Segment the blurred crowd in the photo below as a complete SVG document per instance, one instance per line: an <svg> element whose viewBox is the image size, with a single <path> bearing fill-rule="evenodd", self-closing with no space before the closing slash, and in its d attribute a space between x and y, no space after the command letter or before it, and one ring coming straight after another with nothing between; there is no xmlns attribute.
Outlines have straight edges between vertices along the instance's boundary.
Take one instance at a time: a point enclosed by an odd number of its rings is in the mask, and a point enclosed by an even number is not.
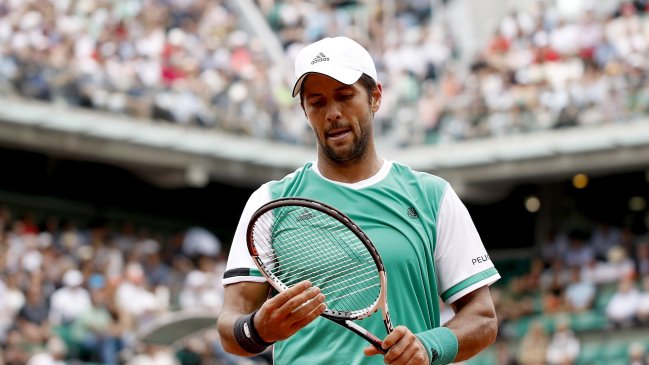
<svg viewBox="0 0 649 365"><path fill-rule="evenodd" d="M116 364L139 365L161 364L166 365L221 364L228 365L265 363L229 356L223 352L215 329L205 331L174 348L144 343L141 339L138 330L165 314L178 311L205 311L218 316L222 303L223 291L221 281L225 263L219 238L201 227L191 227L179 233L162 235L137 228L128 221L112 228L98 220L79 227L73 221L51 216L37 218L31 211L17 216L8 207L0 207L0 365Z"/></svg>
<svg viewBox="0 0 649 365"><path fill-rule="evenodd" d="M179 311L200 310L219 315L223 298L222 276L226 258L218 237L201 227L192 227L173 234L159 234L126 222L115 223L92 220L79 227L71 220L25 212L17 214L7 207L0 207L0 365L116 364L133 365L165 364L178 365L267 365L269 352L252 359L235 357L224 353L214 328L196 334L173 347L146 344L141 339L140 330L165 314ZM530 257L530 266L520 273L502 268L504 280L491 288L500 326L499 339L494 347L498 365L577 365L583 355L582 336L585 331L600 332L611 338L617 333L649 327L649 234L610 224L605 221L593 221L579 228L552 231L545 240L537 245L538 254ZM649 338L629 342L620 356L639 359L633 365L649 365ZM442 304L442 318L447 321L453 314Z"/></svg>
<svg viewBox="0 0 649 365"><path fill-rule="evenodd" d="M191 0L78 0L12 0L0 2L0 86L3 92L75 107L82 107L139 117L145 120L153 119L198 127L217 128L230 132L273 138L271 129L282 130L281 121L277 118L280 96L275 95L273 74L259 42L240 29L239 19L223 1Z"/></svg>
<svg viewBox="0 0 649 365"><path fill-rule="evenodd" d="M489 41L468 66L461 62L459 45L445 20L432 21L440 9L433 8L430 1L414 0L394 2L392 10L384 8L386 2L275 0L256 0L256 5L286 53L284 62L270 59L263 40L247 32L241 16L226 1L188 0L57 0L13 0L0 3L0 93L83 107L186 125L295 143L312 143L298 104L290 98L289 86L283 75L298 50L307 43L325 36L345 34L366 45L375 58L385 92L381 110L377 116L377 136L394 145L403 146L497 136L548 129L629 121L644 116L649 106L649 94L646 81L649 28L644 1L622 2L616 12L601 12L596 6L569 18L559 12L553 1L540 0L529 7L520 7L503 18Z"/></svg>
<svg viewBox="0 0 649 365"><path fill-rule="evenodd" d="M581 340L583 333L604 333L609 340L615 340L615 331L628 331L649 327L649 235L646 230L634 233L629 227L619 227L600 219L589 225L562 231L558 230L550 232L547 238L538 245L538 255L533 256L529 269L522 274L511 277L506 284L492 289L501 328L500 335L503 343L514 343L515 347L503 348L501 352L509 352L509 357L501 364L534 365L552 364L557 365L584 364ZM649 338L641 338L622 345L622 351L615 360L629 359L628 364L649 365Z"/></svg>

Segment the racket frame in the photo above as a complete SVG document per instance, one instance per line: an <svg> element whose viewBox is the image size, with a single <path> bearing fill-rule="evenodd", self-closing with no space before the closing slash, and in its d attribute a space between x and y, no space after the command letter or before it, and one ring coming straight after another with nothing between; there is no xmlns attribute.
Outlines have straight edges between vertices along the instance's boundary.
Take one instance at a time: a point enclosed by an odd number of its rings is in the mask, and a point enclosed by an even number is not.
<svg viewBox="0 0 649 365"><path fill-rule="evenodd" d="M387 352L382 347L382 341L370 332L352 321L369 317L381 308L385 328L388 334L392 332L393 328L388 309L387 296L387 278L384 265L378 251L364 231L345 214L339 210L327 204L310 199L295 197L286 197L273 200L261 206L251 217L246 234L248 250L256 266L272 287L280 293L289 288L283 283L269 270L264 265L254 244L254 232L255 224L259 218L267 212L279 207L296 206L317 210L337 220L349 229L367 248L376 266L379 277L380 285L379 295L373 305L366 309L349 312L345 312L327 309L320 315L350 330L364 338L382 352Z"/></svg>

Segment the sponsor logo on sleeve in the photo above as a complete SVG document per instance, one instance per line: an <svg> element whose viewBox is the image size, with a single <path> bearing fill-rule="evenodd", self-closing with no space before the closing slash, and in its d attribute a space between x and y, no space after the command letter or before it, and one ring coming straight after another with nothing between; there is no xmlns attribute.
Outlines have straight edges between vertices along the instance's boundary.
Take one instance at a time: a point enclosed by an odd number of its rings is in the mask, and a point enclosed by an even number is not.
<svg viewBox="0 0 649 365"><path fill-rule="evenodd" d="M474 265L490 261L490 259L489 255L486 254L481 256L476 257L471 260L473 265Z"/></svg>

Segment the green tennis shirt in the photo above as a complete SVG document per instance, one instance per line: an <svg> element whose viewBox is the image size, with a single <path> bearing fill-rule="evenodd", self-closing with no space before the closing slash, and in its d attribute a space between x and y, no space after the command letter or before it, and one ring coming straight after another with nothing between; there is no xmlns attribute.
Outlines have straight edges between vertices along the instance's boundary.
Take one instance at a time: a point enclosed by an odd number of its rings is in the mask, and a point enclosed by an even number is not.
<svg viewBox="0 0 649 365"><path fill-rule="evenodd" d="M245 232L252 213L268 201L282 197L303 197L321 201L342 211L361 227L376 247L384 263L388 280L387 291L389 308L393 324L407 326L414 334L440 326L440 299L449 304L473 290L493 283L500 277L489 257L467 210L448 183L437 176L412 170L407 166L394 162L384 161L382 168L375 176L354 184L335 182L322 176L314 163L309 163L281 180L268 182L254 192L245 207L234 237L223 281L224 285L231 285L244 281L264 281L249 255L246 247ZM274 364L384 364L381 356L366 357L362 351L368 344L363 338L322 317L317 319L288 339L276 343L273 350ZM380 338L387 336L380 312L357 322Z"/></svg>

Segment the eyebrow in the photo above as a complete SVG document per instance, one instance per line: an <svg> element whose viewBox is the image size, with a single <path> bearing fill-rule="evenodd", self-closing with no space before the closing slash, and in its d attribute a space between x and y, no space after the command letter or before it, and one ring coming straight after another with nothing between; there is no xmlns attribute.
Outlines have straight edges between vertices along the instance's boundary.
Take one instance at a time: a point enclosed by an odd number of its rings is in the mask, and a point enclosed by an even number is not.
<svg viewBox="0 0 649 365"><path fill-rule="evenodd" d="M351 85L347 85L343 84L343 85L338 87L333 90L336 91L341 91L347 89L354 89L353 84ZM320 92L312 92L305 95L305 98L308 98L320 96L323 94Z"/></svg>

